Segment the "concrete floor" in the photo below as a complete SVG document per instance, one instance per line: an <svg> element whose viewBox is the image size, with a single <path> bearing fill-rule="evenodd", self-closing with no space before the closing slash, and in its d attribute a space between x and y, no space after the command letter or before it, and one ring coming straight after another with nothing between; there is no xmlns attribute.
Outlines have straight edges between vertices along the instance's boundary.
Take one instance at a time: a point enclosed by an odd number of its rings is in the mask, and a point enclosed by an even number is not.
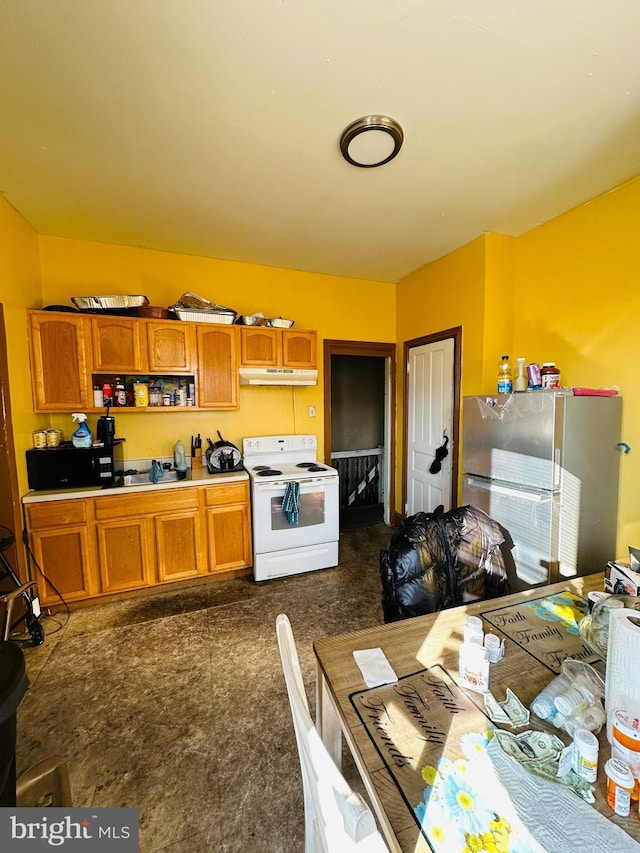
<svg viewBox="0 0 640 853"><path fill-rule="evenodd" d="M292 624L311 708L314 715L315 666L312 639L383 623L378 560L393 531L381 524L345 531L340 538L340 567L259 584L245 578L73 611L68 623L56 634L54 621L46 619L47 640L41 648L24 648L30 685L18 711L17 769L19 774L42 758L58 753L67 759L74 806L139 808L140 852L198 853L202 851L288 853L304 849L303 801L297 753L275 634L275 619L279 612L287 612ZM344 772L354 786L360 790L356 769L346 755Z"/></svg>

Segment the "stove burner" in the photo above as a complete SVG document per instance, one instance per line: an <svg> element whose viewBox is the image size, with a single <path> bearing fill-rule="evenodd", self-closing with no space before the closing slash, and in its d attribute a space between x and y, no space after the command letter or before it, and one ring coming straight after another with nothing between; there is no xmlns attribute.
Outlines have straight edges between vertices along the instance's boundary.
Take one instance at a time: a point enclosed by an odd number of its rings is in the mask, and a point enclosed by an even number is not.
<svg viewBox="0 0 640 853"><path fill-rule="evenodd" d="M315 464L312 465L308 467L308 471L313 472L320 472L329 470L325 467Z"/></svg>
<svg viewBox="0 0 640 853"><path fill-rule="evenodd" d="M261 471L266 471L270 469L270 466L266 465L260 465L253 467L252 471L253 470L258 472Z"/></svg>
<svg viewBox="0 0 640 853"><path fill-rule="evenodd" d="M259 466L261 470L253 469L257 471L257 476L269 476L280 475L283 473L278 470L269 468L266 466Z"/></svg>
<svg viewBox="0 0 640 853"><path fill-rule="evenodd" d="M301 463L297 463L296 467L301 468L310 468L316 464L315 462L303 462Z"/></svg>

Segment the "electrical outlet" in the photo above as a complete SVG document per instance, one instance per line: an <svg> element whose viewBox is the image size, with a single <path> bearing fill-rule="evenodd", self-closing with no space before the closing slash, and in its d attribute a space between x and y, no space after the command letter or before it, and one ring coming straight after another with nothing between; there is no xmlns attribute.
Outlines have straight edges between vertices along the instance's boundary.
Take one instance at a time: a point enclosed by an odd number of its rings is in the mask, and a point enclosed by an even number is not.
<svg viewBox="0 0 640 853"><path fill-rule="evenodd" d="M309 417L312 418L316 416L316 410L314 406L309 406L308 413L309 413Z"/></svg>

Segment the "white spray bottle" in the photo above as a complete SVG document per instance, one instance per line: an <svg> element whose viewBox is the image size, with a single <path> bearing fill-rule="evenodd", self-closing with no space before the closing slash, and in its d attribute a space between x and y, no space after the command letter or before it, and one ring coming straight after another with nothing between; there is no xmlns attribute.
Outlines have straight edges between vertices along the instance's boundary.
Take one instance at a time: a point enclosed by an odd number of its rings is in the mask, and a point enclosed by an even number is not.
<svg viewBox="0 0 640 853"><path fill-rule="evenodd" d="M92 434L86 422L87 418L86 414L82 413L72 413L72 420L79 423L78 427L74 432L72 436L72 443L75 448L90 448L92 445Z"/></svg>

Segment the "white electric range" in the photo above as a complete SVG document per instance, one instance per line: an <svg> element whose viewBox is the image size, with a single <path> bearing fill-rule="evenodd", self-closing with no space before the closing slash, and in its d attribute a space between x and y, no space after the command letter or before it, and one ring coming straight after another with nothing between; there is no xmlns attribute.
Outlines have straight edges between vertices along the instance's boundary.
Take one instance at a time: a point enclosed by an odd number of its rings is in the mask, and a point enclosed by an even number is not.
<svg viewBox="0 0 640 853"><path fill-rule="evenodd" d="M317 439L315 435L283 435L247 438L243 440L244 466L251 479L253 534L253 572L256 582L336 566L338 562L339 515L339 478L337 470L317 460ZM295 497L297 512L295 519L282 507L285 494ZM295 485L288 489L290 483Z"/></svg>

